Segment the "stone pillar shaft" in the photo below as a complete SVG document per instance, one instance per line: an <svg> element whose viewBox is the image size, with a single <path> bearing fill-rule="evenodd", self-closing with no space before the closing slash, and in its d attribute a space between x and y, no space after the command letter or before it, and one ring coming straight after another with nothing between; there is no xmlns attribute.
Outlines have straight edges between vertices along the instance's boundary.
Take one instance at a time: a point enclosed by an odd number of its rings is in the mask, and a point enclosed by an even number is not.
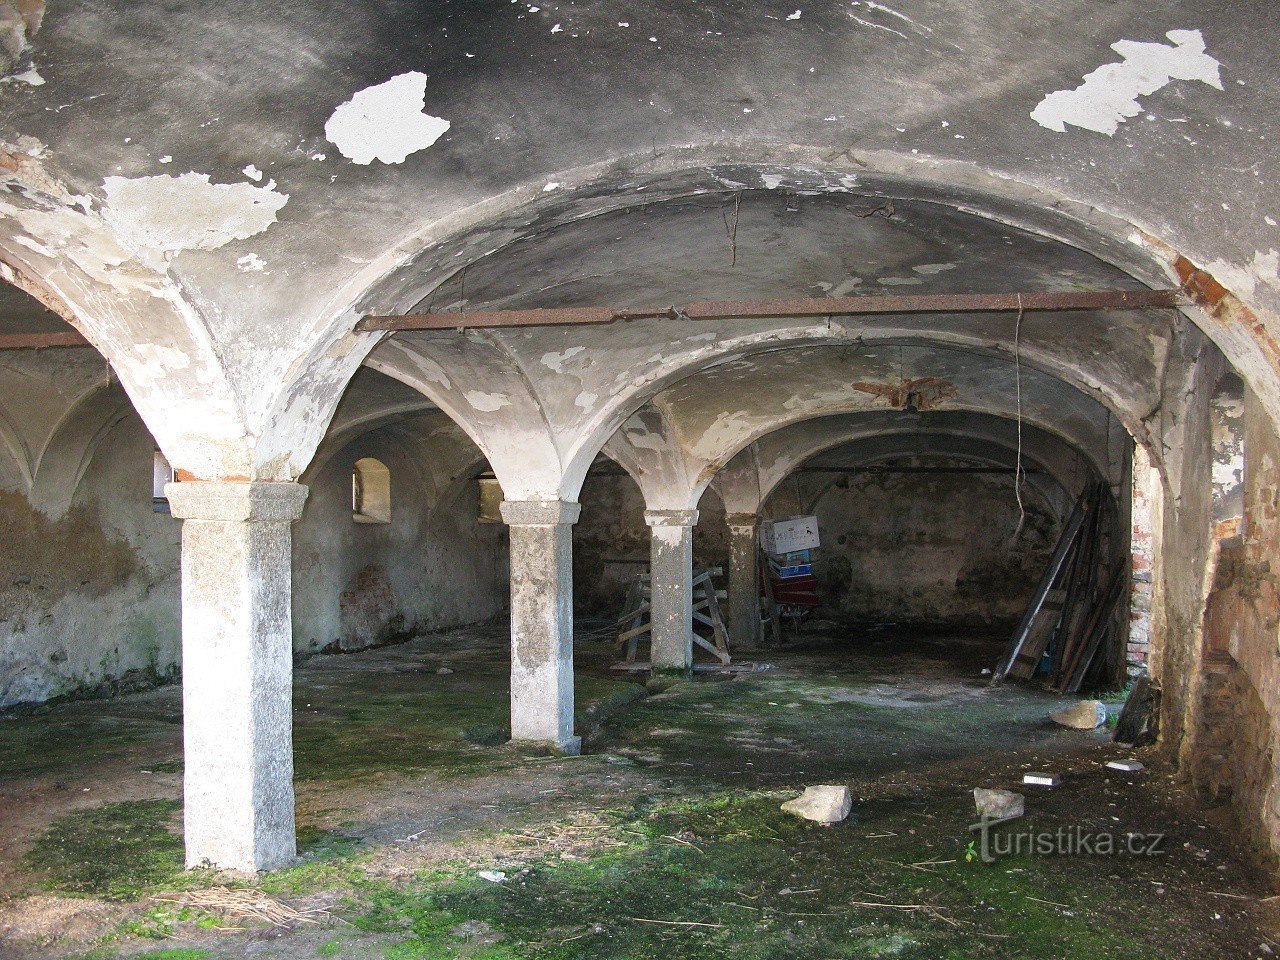
<svg viewBox="0 0 1280 960"><path fill-rule="evenodd" d="M207 864L227 870L256 871L284 866L295 857L292 720L291 525L301 514L308 488L294 483L195 482L170 483L165 490L174 516L182 519L181 589L182 601L184 755L184 820L187 867Z"/></svg>
<svg viewBox="0 0 1280 960"><path fill-rule="evenodd" d="M648 510L644 516L651 529L650 591L651 597L651 663L653 671L687 671L692 668L693 656L692 623L693 530L698 518L697 510Z"/></svg>
<svg viewBox="0 0 1280 960"><path fill-rule="evenodd" d="M510 555L511 684L510 689L512 741L544 744L565 754L577 755L582 743L574 734L572 527L580 512L580 504L560 501L506 501L501 506L502 517L509 527Z"/></svg>
<svg viewBox="0 0 1280 960"><path fill-rule="evenodd" d="M729 514L726 518L729 534L728 626L731 642L736 645L751 646L758 643L760 630L760 608L757 533L759 520L755 514Z"/></svg>

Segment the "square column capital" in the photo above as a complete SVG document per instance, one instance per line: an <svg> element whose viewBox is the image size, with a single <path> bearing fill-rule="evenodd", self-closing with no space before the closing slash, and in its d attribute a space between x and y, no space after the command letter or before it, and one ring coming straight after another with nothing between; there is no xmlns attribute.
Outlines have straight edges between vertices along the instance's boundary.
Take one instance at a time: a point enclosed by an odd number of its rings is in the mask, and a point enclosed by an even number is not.
<svg viewBox="0 0 1280 960"><path fill-rule="evenodd" d="M505 523L512 526L551 526L574 523L578 520L581 509L580 503L556 500L549 501L503 501L500 506L501 515Z"/></svg>
<svg viewBox="0 0 1280 960"><path fill-rule="evenodd" d="M679 527L692 527L696 525L700 514L697 510L645 510L645 522L652 527L664 526Z"/></svg>
<svg viewBox="0 0 1280 960"><path fill-rule="evenodd" d="M166 484L165 492L173 516L180 519L231 522L293 522L299 519L309 491L307 487L298 483L283 482L183 481Z"/></svg>
<svg viewBox="0 0 1280 960"><path fill-rule="evenodd" d="M736 530L753 531L757 528L759 521L758 515L753 513L728 513L725 518L727 527Z"/></svg>

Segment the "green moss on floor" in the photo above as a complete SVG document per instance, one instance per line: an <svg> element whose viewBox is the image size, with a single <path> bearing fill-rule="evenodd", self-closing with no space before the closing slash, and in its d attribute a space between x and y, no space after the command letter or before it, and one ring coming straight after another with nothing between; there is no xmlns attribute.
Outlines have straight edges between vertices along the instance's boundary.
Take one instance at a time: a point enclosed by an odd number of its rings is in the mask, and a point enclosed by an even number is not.
<svg viewBox="0 0 1280 960"><path fill-rule="evenodd" d="M0 740L0 782L13 781L36 776L79 773L96 764L109 762L122 756L131 748L145 741L151 731L147 723L130 718L87 715L88 707L77 705L54 715L42 712L2 720Z"/></svg>
<svg viewBox="0 0 1280 960"><path fill-rule="evenodd" d="M1073 919L1081 890L1098 895L1091 876L1067 882L1049 865L1024 857L992 865L964 861L963 835L946 851L929 848L909 834L917 812L884 804L860 820L825 829L780 813L777 794L734 792L658 808L617 823L614 835L627 843L583 860L540 858L493 884L470 871L434 872L406 884L368 883L360 891L354 929L395 938L384 951L388 960L421 960L457 957L541 960L706 960L779 960L796 957L1011 958L1164 958L1171 954L1131 920L1150 894L1140 883L1106 893L1121 908L1106 916ZM902 836L899 842L868 844L867 834Z"/></svg>
<svg viewBox="0 0 1280 960"><path fill-rule="evenodd" d="M278 899L332 902L337 920L325 930L306 925L275 937L209 931L214 918L144 898L210 880L181 873L176 800L120 803L65 815L41 836L26 862L48 890L139 902L92 959L139 955L181 960L257 954L271 959L384 957L388 960L767 960L856 957L1054 960L1061 957L1200 960L1247 953L1261 942L1238 897L1252 889L1226 856L1206 860L1202 824L1182 823L1152 770L1130 783L1101 767L1105 735L1058 731L1044 717L1064 700L1032 690L987 687L974 668L987 654L959 666L931 648L906 653L891 644L855 648L841 638L831 646L778 652L778 669L762 674L665 682L649 690L608 669L609 648L582 648L576 684L579 728L594 755L571 761L531 757L507 748L506 661L501 645L450 658L452 673L440 674L423 647L311 661L297 673L295 739L302 818L299 865L259 878L258 887ZM1067 775L1054 791L1028 793L1028 824L1047 829L1075 825L1174 830L1167 858L1015 857L988 864L970 858L971 786L1012 786L1041 753ZM851 783L856 798L851 819L828 829L808 824L778 810L805 784ZM420 841L409 841L422 824L413 801L396 806L397 775L421 776L451 804ZM155 719L141 701L120 702L114 730ZM38 737L9 753L10 764L38 768ZM90 726L92 749L114 749L110 725ZM140 768L123 739L117 757L132 776ZM1215 912L1230 916L1229 936L1207 925ZM72 752L52 743L56 764L70 765ZM504 773L502 797L483 776ZM503 871L501 884L479 877L482 869ZM60 734L74 745L74 723Z"/></svg>
<svg viewBox="0 0 1280 960"><path fill-rule="evenodd" d="M150 800L121 803L80 811L59 819L36 842L24 858L24 866L38 876L43 887L65 894L89 895L117 901L131 900L158 886L177 882L183 869L182 842L169 827L181 811L178 802L169 800Z"/></svg>
<svg viewBox="0 0 1280 960"><path fill-rule="evenodd" d="M342 685L302 691L305 697L297 704L294 733L295 773L298 780L340 780L379 773L419 773L427 771L452 776L495 772L509 767L519 758L492 750L510 740L508 701L502 690L507 681L505 664L482 663L469 668L467 675L453 674L442 684L432 675L409 671L346 676ZM579 676L575 693L580 725L591 725L643 695L643 687L622 680Z"/></svg>

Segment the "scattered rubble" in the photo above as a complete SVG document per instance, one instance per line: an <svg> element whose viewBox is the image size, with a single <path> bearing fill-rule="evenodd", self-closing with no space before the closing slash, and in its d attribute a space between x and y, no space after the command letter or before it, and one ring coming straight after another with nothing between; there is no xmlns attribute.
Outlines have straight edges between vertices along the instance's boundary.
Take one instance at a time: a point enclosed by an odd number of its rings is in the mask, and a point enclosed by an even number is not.
<svg viewBox="0 0 1280 960"><path fill-rule="evenodd" d="M1118 720L1115 732L1115 740L1119 743L1140 746L1155 742L1158 732L1160 691L1151 681L1148 675L1144 674L1138 678L1125 703Z"/></svg>
<svg viewBox="0 0 1280 960"><path fill-rule="evenodd" d="M801 796L781 805L783 811L820 823L829 824L842 821L849 815L852 805L851 792L847 786L839 785L819 785L807 787Z"/></svg>
<svg viewBox="0 0 1280 960"><path fill-rule="evenodd" d="M1111 760L1106 762L1105 766L1110 769L1125 772L1138 772L1144 770L1145 766L1142 762L1135 760Z"/></svg>
<svg viewBox="0 0 1280 960"><path fill-rule="evenodd" d="M1097 700L1084 700L1064 709L1052 712L1048 715L1054 723L1067 728L1085 730L1095 729L1105 724L1107 720L1107 710L1105 704Z"/></svg>
<svg viewBox="0 0 1280 960"><path fill-rule="evenodd" d="M1055 773L1025 773L1022 780L1023 784L1048 787L1057 787L1061 782L1061 777Z"/></svg>
<svg viewBox="0 0 1280 960"><path fill-rule="evenodd" d="M1021 794L1001 789L974 788L973 792L977 813L984 817L1001 820L1013 819L1025 815L1025 797Z"/></svg>

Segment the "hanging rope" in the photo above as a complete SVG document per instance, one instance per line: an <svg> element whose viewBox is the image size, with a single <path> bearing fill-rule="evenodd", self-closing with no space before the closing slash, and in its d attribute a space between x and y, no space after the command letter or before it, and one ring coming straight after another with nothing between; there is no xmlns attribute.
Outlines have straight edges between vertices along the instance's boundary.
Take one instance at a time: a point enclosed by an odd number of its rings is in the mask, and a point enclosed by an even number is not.
<svg viewBox="0 0 1280 960"><path fill-rule="evenodd" d="M1015 322L1014 344L1016 401L1016 453L1015 476L1015 495L1019 511L1019 521L1013 537L1015 544L1025 526L1026 514L1022 493L1022 486L1025 473L1023 465L1023 422L1020 354L1020 332L1024 313L1021 293L1017 297L1018 310Z"/></svg>

